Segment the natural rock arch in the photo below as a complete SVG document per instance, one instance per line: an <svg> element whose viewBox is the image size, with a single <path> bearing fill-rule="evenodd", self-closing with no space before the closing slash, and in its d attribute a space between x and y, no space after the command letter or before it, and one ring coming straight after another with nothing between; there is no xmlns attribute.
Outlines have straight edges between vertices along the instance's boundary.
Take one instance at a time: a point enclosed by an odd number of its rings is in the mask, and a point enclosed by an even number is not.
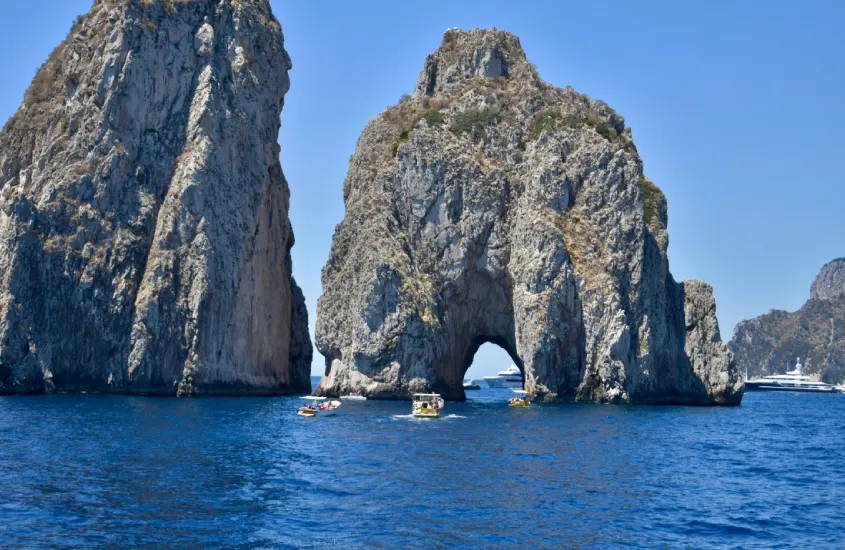
<svg viewBox="0 0 845 550"><path fill-rule="evenodd" d="M428 57L414 93L371 120L360 137L344 187L346 216L337 229L323 277L324 294L318 305L317 346L326 358L326 373L317 391L330 396L351 392L387 399L405 399L415 392L437 391L450 399L463 399L461 381L474 351L485 341L494 341L509 351L523 370L526 390L537 399L656 403L737 404L744 388L730 353L720 339L711 287L698 281L677 284L668 272L667 204L661 191L643 176L642 163L623 118L606 105L575 92L546 85L528 62L516 36L497 30L453 31L446 32L441 48Z"/></svg>

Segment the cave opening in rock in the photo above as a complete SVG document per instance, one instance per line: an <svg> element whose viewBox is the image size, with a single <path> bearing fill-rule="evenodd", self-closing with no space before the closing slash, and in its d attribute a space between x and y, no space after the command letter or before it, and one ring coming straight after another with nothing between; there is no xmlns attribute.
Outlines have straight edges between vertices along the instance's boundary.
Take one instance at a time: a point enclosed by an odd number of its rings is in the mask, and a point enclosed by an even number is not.
<svg viewBox="0 0 845 550"><path fill-rule="evenodd" d="M484 337L478 337L470 348L464 366L464 379L472 379L483 388L487 387L484 381L484 377L491 377L515 364L522 371L522 362L516 354L505 341L500 341L496 338ZM524 382L524 372L522 378Z"/></svg>

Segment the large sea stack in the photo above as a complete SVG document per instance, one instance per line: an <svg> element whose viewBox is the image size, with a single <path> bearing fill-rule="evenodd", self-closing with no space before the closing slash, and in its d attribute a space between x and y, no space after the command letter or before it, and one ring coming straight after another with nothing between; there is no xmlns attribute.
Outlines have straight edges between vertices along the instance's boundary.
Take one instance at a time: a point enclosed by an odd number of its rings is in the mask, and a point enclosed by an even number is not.
<svg viewBox="0 0 845 550"><path fill-rule="evenodd" d="M324 294L318 304L317 347L326 358L326 372L317 391L329 396L352 392L383 399L404 399L414 392L435 391L450 399L463 399L462 379L480 345L490 341L503 347L522 370L527 391L540 400L733 405L740 403L744 386L728 347L721 342L711 287L700 280L677 284L668 271L667 207L663 193L643 175L642 163L623 118L602 102L542 82L514 35L496 30L446 31L439 49L428 57L414 92L370 121L359 139L344 187L346 216L337 229L323 277Z"/></svg>
<svg viewBox="0 0 845 550"><path fill-rule="evenodd" d="M20 108L0 134L0 392L97 391L161 394L274 394L308 390L311 349L302 295L291 276L290 249L294 242L288 218L289 190L279 163L278 131L291 62L284 49L282 30L267 0L98 0L36 74Z"/></svg>
<svg viewBox="0 0 845 550"><path fill-rule="evenodd" d="M841 383L845 378L845 258L840 258L825 265L811 286L810 299L796 312L773 310L756 318L740 322L735 328L733 338L729 344L736 356L737 363L741 371L747 369L750 378L775 374L781 374L792 369L798 357L803 359L805 374L818 375L828 383Z"/></svg>

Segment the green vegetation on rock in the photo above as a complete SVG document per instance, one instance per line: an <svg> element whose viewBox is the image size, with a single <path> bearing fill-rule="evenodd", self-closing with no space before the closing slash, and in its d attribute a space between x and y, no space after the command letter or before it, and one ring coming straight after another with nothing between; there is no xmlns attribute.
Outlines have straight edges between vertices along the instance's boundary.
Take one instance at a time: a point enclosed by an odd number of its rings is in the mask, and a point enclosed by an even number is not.
<svg viewBox="0 0 845 550"><path fill-rule="evenodd" d="M437 126L441 125L446 121L443 115L438 109L431 108L421 115L417 119L414 125L421 120L425 120L429 126Z"/></svg>
<svg viewBox="0 0 845 550"><path fill-rule="evenodd" d="M560 112L554 109L549 109L538 112L533 118L531 126L531 138L536 139L540 137L540 135L548 129L552 127L562 118Z"/></svg>
<svg viewBox="0 0 845 550"><path fill-rule="evenodd" d="M600 135L609 141L614 140L618 135L615 129L602 121L587 117L572 115L563 116L560 112L554 109L547 109L537 113L534 117L531 124L531 139L538 139L546 130L551 129L559 125L566 127L574 128L583 125L591 127L597 131Z"/></svg>
<svg viewBox="0 0 845 550"><path fill-rule="evenodd" d="M500 107L494 105L481 108L472 108L464 110L456 115L452 127L452 131L456 133L468 133L477 139L483 135L485 128L493 124L498 123L500 112Z"/></svg>
<svg viewBox="0 0 845 550"><path fill-rule="evenodd" d="M437 109L431 108L423 112L412 118L409 125L406 118L405 123L409 126L401 132L397 140L392 146L392 156L396 157L398 153L398 149L401 143L409 140L411 133L421 120L425 120L429 126L434 127L442 125L445 121L445 116Z"/></svg>
<svg viewBox="0 0 845 550"><path fill-rule="evenodd" d="M642 175L639 182L641 192L643 199L645 219L646 225L650 225L657 215L657 203L663 192L653 183Z"/></svg>

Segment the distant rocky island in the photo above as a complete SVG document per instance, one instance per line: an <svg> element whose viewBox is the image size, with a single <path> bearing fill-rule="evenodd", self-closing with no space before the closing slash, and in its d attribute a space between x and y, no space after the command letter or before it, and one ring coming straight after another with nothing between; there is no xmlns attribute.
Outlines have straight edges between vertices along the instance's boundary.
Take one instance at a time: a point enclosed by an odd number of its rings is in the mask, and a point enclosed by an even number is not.
<svg viewBox="0 0 845 550"><path fill-rule="evenodd" d="M173 395L234 394L275 394L308 391L312 351L303 296L291 275L290 247L295 243L288 218L289 190L279 162L278 130L291 66L280 27L267 0L171 2L141 2L134 0L98 0L38 71L20 107L0 135L0 393L36 393L54 391L94 391Z"/></svg>
<svg viewBox="0 0 845 550"><path fill-rule="evenodd" d="M667 203L661 190L644 175L642 162L623 118L607 105L568 88L558 88L542 81L514 35L496 29L446 32L438 49L427 58L414 91L370 121L360 137L342 190L347 213L336 231L323 276L324 295L319 300L316 342L326 361L326 372L316 392L332 396L353 392L380 399L406 399L414 392L435 391L450 399L464 399L462 379L480 345L490 341L504 348L524 373L525 388L535 399L556 402L583 401L662 404L735 405L741 400L745 383L727 346L721 341L711 286L701 281L674 282L668 267Z"/></svg>
<svg viewBox="0 0 845 550"><path fill-rule="evenodd" d="M735 328L733 338L729 344L735 355L739 367L747 370L750 378L784 372L792 368L797 358L803 358L805 373L819 375L825 382L838 384L845 380L845 258L839 258L825 265L811 286L810 299L796 312L773 310L766 314L753 319L740 322Z"/></svg>

